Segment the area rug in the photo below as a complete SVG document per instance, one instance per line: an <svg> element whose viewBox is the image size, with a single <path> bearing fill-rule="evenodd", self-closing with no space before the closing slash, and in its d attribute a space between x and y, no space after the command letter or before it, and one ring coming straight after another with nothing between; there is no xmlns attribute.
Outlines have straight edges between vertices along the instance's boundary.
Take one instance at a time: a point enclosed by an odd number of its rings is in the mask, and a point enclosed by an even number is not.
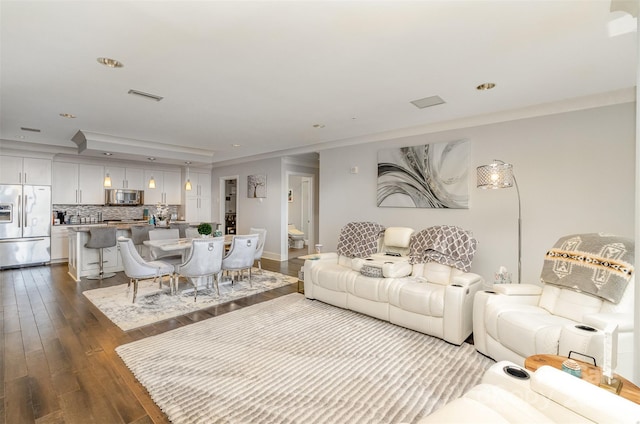
<svg viewBox="0 0 640 424"><path fill-rule="evenodd" d="M294 293L118 347L116 351L153 399L173 423L384 423L415 422L463 394L476 384L493 361L476 352L472 345L454 346L439 339L360 314L308 299Z"/></svg>
<svg viewBox="0 0 640 424"><path fill-rule="evenodd" d="M232 286L230 281L224 281L219 284L220 294L218 298L214 289L199 288L196 303L194 299L192 290L181 290L193 286L184 284L184 279L181 279L180 292L175 295L170 295L168 285L159 290L158 284L150 280L140 281L136 301L132 303L133 288L128 288L126 284L85 291L83 293L95 306L120 328L126 331L160 321L189 313L290 284L297 283L297 278L288 276L278 273L255 269L252 271L251 288L247 279L236 282Z"/></svg>

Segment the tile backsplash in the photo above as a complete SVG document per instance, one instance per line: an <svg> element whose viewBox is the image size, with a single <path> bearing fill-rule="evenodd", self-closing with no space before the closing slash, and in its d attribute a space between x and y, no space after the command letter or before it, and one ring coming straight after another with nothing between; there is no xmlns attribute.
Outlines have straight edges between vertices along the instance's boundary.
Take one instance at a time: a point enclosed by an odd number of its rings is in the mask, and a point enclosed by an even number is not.
<svg viewBox="0 0 640 424"><path fill-rule="evenodd" d="M89 205L66 205L54 204L51 210L56 211L65 212L69 215L87 218L87 223L92 217L96 220L101 212L103 221L112 220L139 220L143 219L145 209L147 209L149 216L156 214L156 207L151 205L139 206L111 206ZM182 212L179 205L168 205L169 214L175 214L180 220Z"/></svg>

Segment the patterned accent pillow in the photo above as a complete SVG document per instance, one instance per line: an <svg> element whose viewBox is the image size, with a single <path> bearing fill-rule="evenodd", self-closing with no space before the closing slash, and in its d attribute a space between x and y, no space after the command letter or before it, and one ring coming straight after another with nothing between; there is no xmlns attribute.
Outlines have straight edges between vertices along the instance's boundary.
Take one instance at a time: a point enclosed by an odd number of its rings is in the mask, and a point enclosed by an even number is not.
<svg viewBox="0 0 640 424"><path fill-rule="evenodd" d="M360 271L361 275L368 277L377 278L383 278L383 271L381 267L378 267L370 265L363 265Z"/></svg>

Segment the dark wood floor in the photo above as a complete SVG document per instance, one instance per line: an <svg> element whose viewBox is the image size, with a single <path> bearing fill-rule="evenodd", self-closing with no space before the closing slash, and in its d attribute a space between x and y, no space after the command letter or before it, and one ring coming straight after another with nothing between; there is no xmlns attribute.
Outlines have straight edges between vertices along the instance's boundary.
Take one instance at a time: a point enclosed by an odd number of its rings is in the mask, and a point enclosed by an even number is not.
<svg viewBox="0 0 640 424"><path fill-rule="evenodd" d="M67 275L67 264L53 265L0 271L0 297L2 301L0 373L2 374L0 424L33 423L109 423L168 423L167 418L153 402L144 388L134 378L114 350L117 346L297 291L296 285L291 285L126 332L121 330L101 313L82 295L82 291L99 287L98 281L84 279L78 284ZM265 269L295 276L303 263L301 259L279 262L263 259L262 264ZM121 272L114 277L102 282L102 286L127 283L127 279Z"/></svg>

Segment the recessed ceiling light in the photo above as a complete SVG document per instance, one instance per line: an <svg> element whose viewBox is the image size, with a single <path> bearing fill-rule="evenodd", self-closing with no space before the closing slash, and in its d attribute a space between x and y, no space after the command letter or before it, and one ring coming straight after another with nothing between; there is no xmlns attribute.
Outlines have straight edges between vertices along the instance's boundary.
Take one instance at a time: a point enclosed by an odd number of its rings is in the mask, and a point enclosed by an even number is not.
<svg viewBox="0 0 640 424"><path fill-rule="evenodd" d="M314 124L313 127L316 128L323 128L326 126L323 124Z"/></svg>
<svg viewBox="0 0 640 424"><path fill-rule="evenodd" d="M494 83L484 83L477 86L476 89L480 91L484 91L492 89L497 85Z"/></svg>
<svg viewBox="0 0 640 424"><path fill-rule="evenodd" d="M232 144L232 147L238 148L236 147L241 147L241 145L239 144Z"/></svg>
<svg viewBox="0 0 640 424"><path fill-rule="evenodd" d="M110 156L113 154L109 152L103 152L103 155Z"/></svg>
<svg viewBox="0 0 640 424"><path fill-rule="evenodd" d="M190 161L185 161L185 164L189 165L193 162Z"/></svg>
<svg viewBox="0 0 640 424"><path fill-rule="evenodd" d="M96 60L100 63L111 68L121 68L125 65L122 63L117 60L109 58L101 57L100 57Z"/></svg>
<svg viewBox="0 0 640 424"><path fill-rule="evenodd" d="M25 139L26 137L23 135L18 135L17 138L21 139Z"/></svg>
<svg viewBox="0 0 640 424"><path fill-rule="evenodd" d="M76 116L72 114L66 113L60 113L59 115L62 117L70 119L76 118Z"/></svg>
<svg viewBox="0 0 640 424"><path fill-rule="evenodd" d="M151 161L155 161L157 159L154 157L148 157L147 159Z"/></svg>

